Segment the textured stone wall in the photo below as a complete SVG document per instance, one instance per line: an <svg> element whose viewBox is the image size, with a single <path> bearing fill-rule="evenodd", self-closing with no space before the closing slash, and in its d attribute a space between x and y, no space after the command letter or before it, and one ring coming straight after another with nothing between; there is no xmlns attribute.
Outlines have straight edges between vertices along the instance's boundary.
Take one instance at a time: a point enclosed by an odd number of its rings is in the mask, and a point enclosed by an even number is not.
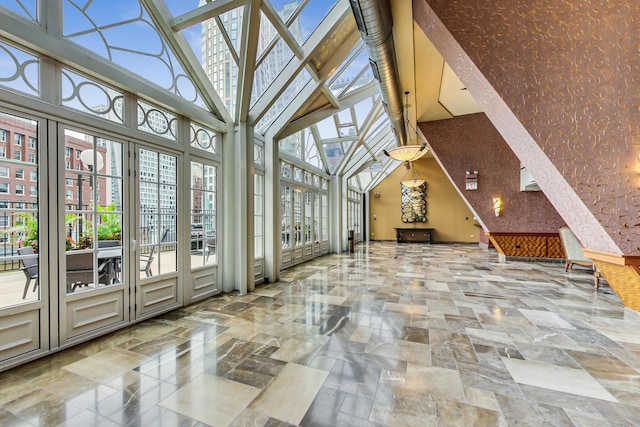
<svg viewBox="0 0 640 427"><path fill-rule="evenodd" d="M418 124L420 131L426 139L436 158L462 195L472 207L486 231L499 232L555 233L565 224L553 206L541 191L520 192L520 162L485 114L474 114L445 120L426 122ZM466 171L478 170L478 190L469 191L465 190ZM501 196L503 203L503 211L499 217L495 216L492 204L492 197Z"/></svg>
<svg viewBox="0 0 640 427"><path fill-rule="evenodd" d="M640 3L625 1L542 0L530 2L506 0L414 0L414 18L466 85L511 147L537 179L556 208L586 246L603 251L631 254L640 254L640 178L638 167L640 148L640 115L638 109L640 94L640 55L638 51L638 35L640 31ZM518 122L510 120L511 113ZM529 135L535 145L528 143Z"/></svg>

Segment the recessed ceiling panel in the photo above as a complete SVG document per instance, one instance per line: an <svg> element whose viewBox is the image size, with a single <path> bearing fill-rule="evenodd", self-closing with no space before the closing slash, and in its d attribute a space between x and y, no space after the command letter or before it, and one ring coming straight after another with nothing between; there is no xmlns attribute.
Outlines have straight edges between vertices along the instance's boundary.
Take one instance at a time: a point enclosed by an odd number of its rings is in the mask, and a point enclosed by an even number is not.
<svg viewBox="0 0 640 427"><path fill-rule="evenodd" d="M445 63L443 68L441 86L440 90L439 101L452 115L457 116L482 112L482 110L475 101L472 96L447 63Z"/></svg>

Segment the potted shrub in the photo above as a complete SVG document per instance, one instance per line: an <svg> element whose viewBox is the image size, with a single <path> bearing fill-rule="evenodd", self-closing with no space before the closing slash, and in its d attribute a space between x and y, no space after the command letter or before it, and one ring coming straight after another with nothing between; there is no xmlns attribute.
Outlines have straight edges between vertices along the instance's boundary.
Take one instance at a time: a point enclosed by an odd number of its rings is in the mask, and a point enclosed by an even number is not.
<svg viewBox="0 0 640 427"><path fill-rule="evenodd" d="M120 245L121 233L121 215L118 213L112 213L116 210L115 203L107 206L102 206L98 205L97 209L99 212L100 221L97 227L97 239L100 241L112 241L117 242L116 245ZM102 246L106 246L104 242Z"/></svg>

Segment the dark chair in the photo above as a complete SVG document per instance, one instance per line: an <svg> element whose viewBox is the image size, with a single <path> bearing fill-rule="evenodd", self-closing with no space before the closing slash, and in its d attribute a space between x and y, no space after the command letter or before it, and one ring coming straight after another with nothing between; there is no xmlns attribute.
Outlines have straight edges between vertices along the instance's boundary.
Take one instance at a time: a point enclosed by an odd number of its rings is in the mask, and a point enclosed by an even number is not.
<svg viewBox="0 0 640 427"><path fill-rule="evenodd" d="M79 286L87 286L94 282L94 252L77 253L71 252L66 254L66 279L68 292L74 292ZM111 270L109 267L110 259L100 263L98 267L98 284L112 284Z"/></svg>
<svg viewBox="0 0 640 427"><path fill-rule="evenodd" d="M145 272L147 277L153 276L152 269L151 271L151 266L155 258L154 256L156 248L156 246L152 246L150 254L140 254L140 272Z"/></svg>
<svg viewBox="0 0 640 427"><path fill-rule="evenodd" d="M207 251L206 261L208 261L209 256L212 252L215 253L216 249L216 231L212 231L207 233L205 240L205 244Z"/></svg>
<svg viewBox="0 0 640 427"><path fill-rule="evenodd" d="M25 246L17 249L18 254L22 257L21 259L23 266L21 269L24 273L26 277L26 281L23 294L23 299L25 299L28 291L31 280L35 279L33 290L34 293L39 285L39 278L38 255L34 253L34 249L30 246Z"/></svg>

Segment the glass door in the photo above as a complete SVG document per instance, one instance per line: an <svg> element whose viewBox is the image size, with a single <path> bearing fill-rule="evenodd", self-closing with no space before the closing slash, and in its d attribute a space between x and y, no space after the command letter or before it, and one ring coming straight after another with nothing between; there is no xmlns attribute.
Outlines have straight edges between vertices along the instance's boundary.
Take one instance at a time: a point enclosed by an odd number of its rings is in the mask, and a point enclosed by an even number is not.
<svg viewBox="0 0 640 427"><path fill-rule="evenodd" d="M126 253L123 249L123 236L126 232L124 218L123 143L96 135L68 128L61 128L59 135L63 152L64 173L62 189L59 193L59 205L64 207L63 218L59 221L58 246L60 270L59 283L61 323L60 327L62 344L97 330L129 320L127 280L123 266L127 264Z"/></svg>
<svg viewBox="0 0 640 427"><path fill-rule="evenodd" d="M47 265L48 249L40 244L39 230L45 233L48 227L40 224L41 206L47 206L46 194L39 191L39 174L47 169L40 167L39 152L46 153L46 149L40 150L40 132L45 128L44 121L0 111L0 282L0 361L23 355L46 351L48 340L48 301L50 294L48 287Z"/></svg>
<svg viewBox="0 0 640 427"><path fill-rule="evenodd" d="M304 190L304 259L310 259L313 255L313 241L312 237L314 232L313 217L313 193L308 190Z"/></svg>
<svg viewBox="0 0 640 427"><path fill-rule="evenodd" d="M178 160L176 155L170 154L147 148L138 147L136 151L136 169L138 178L136 199L139 211L137 228L136 245L138 252L138 267L136 283L134 287L135 301L135 318L146 317L180 302L178 283L178 203L177 194Z"/></svg>

